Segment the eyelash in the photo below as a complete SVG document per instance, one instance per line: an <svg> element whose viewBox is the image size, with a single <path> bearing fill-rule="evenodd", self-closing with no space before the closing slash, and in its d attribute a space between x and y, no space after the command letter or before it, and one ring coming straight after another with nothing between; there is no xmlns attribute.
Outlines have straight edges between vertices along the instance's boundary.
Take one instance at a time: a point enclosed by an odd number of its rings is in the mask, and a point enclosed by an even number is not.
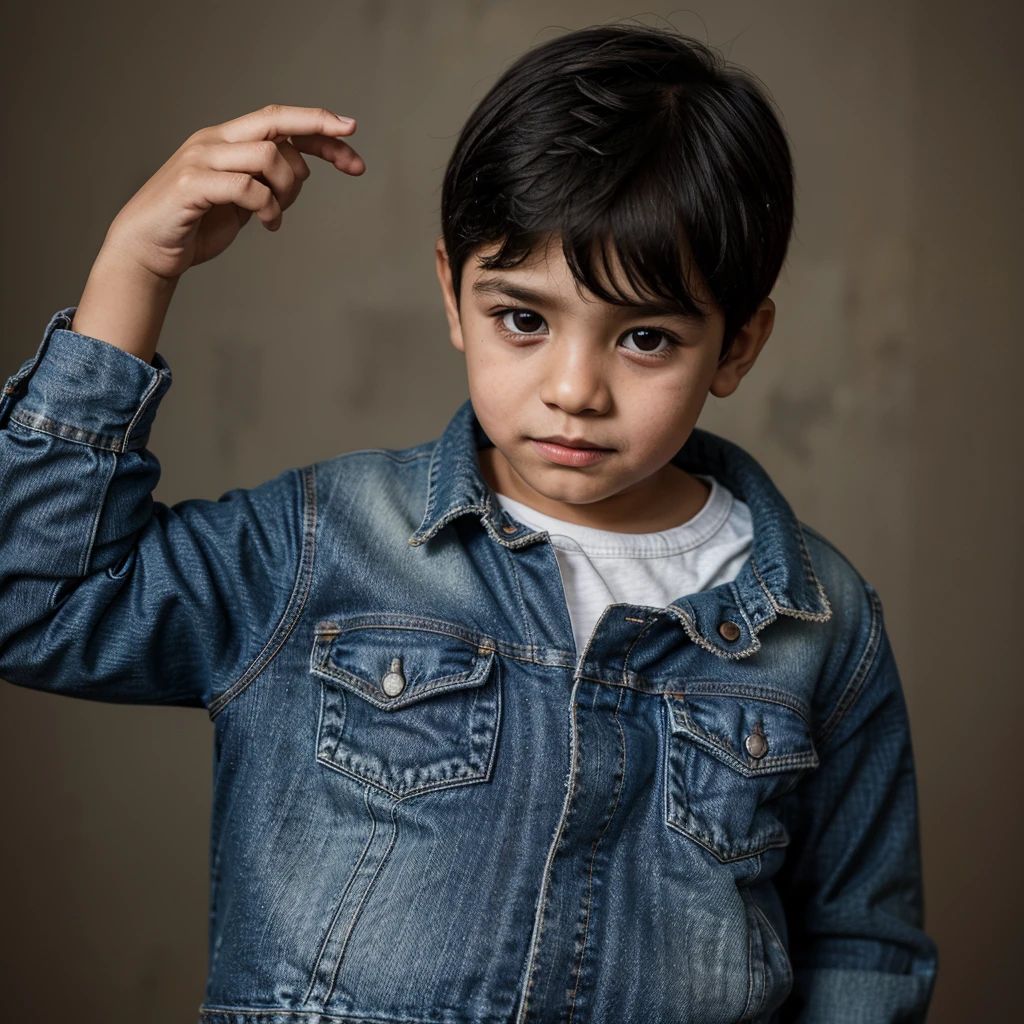
<svg viewBox="0 0 1024 1024"><path fill-rule="evenodd" d="M629 350L633 356L638 356L650 360L662 360L671 356L674 349L680 347L681 342L665 329L642 325L638 325L632 328L623 335L624 338L636 330L649 330L658 333L669 343L669 347L659 352L646 353L639 350ZM521 312L536 313L531 308L518 307L506 307L493 311L488 314L495 322L497 330L507 338L515 339L534 337L533 333L526 333L514 332L507 329L502 322L507 313Z"/></svg>

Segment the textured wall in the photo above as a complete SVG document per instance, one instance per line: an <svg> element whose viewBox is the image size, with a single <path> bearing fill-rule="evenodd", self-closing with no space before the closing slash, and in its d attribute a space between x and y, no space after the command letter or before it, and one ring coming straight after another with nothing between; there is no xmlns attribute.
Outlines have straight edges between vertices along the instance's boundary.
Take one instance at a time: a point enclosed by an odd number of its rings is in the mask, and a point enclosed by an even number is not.
<svg viewBox="0 0 1024 1024"><path fill-rule="evenodd" d="M731 399L710 399L701 424L734 438L761 459L804 519L833 538L881 593L911 709L921 788L929 929L941 945L940 981L931 1022L1009 1019L1017 1004L1007 975L1022 953L1017 924L1024 909L1013 868L1022 841L1016 739L1022 717L1021 674L1012 652L1022 608L1020 348L1012 291L1020 275L1021 64L1013 49L1024 25L1013 0L929 3L707 0L692 12L657 3L386 0L152 5L61 2L8 14L0 79L4 87L3 240L1 379L32 354L51 311L75 303L107 225L122 203L193 130L274 101L328 106L360 119L354 141L369 169L356 180L319 165L274 236L252 224L223 258L190 272L179 287L160 345L175 374L149 443L164 467L156 498L211 497L348 449L411 444L437 435L466 393L461 358L449 345L432 265L443 167L462 120L508 62L529 45L565 30L619 17L668 18L760 75L782 107L799 176L796 236L776 291L776 331L755 370ZM3 906L0 969L6 1020L50 1019L73 1002L76 1021L191 1021L205 982L208 817L212 728L203 712L94 704L0 687Z"/></svg>

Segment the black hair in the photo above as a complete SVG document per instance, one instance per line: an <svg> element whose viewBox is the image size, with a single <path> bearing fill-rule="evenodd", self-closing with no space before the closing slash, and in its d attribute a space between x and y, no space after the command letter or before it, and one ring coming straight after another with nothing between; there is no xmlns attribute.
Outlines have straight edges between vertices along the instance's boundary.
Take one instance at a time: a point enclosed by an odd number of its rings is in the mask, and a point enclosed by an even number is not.
<svg viewBox="0 0 1024 1024"><path fill-rule="evenodd" d="M571 31L526 51L502 74L464 124L444 173L440 219L458 301L464 263L479 245L501 245L480 267L505 270L521 263L549 236L560 235L564 257L576 281L607 302L623 306L634 301L613 275L608 249L613 248L628 284L643 301L661 303L703 323L710 313L686 277L696 269L726 320L721 356L773 287L784 260L793 222L794 190L792 162L786 136L770 100L753 76L699 41L672 30L618 23ZM611 291L599 278L595 248Z"/></svg>

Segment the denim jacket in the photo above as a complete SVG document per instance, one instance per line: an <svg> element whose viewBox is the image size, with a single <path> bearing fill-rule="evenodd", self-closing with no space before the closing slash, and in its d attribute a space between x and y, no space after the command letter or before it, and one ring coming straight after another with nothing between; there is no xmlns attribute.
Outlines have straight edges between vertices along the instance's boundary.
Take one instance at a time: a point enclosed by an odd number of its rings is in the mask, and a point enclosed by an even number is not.
<svg viewBox="0 0 1024 1024"><path fill-rule="evenodd" d="M172 373L160 353L150 363L70 329L74 308L53 315L37 354L8 379L0 404L0 675L12 683L99 701L205 707L215 727L208 982L199 1018L207 1024L732 1024L739 1021L850 1024L923 1021L937 957L923 930L915 781L905 704L877 593L827 540L798 520L763 468L738 445L697 428L672 461L715 477L752 509L753 552L735 580L658 607L612 604L577 652L551 541L509 517L482 478L475 451L489 442L467 401L437 440L404 450L361 450L285 472L256 487L168 506L151 498L161 469L146 440Z"/></svg>

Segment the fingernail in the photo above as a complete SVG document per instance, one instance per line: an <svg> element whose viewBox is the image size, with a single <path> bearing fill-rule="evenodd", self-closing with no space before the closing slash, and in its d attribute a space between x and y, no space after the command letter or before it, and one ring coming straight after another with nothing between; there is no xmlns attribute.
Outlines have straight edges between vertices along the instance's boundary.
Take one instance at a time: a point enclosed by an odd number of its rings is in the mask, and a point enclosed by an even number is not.
<svg viewBox="0 0 1024 1024"><path fill-rule="evenodd" d="M346 125L350 125L355 123L354 118L344 116L335 114L336 118L344 124Z"/></svg>

